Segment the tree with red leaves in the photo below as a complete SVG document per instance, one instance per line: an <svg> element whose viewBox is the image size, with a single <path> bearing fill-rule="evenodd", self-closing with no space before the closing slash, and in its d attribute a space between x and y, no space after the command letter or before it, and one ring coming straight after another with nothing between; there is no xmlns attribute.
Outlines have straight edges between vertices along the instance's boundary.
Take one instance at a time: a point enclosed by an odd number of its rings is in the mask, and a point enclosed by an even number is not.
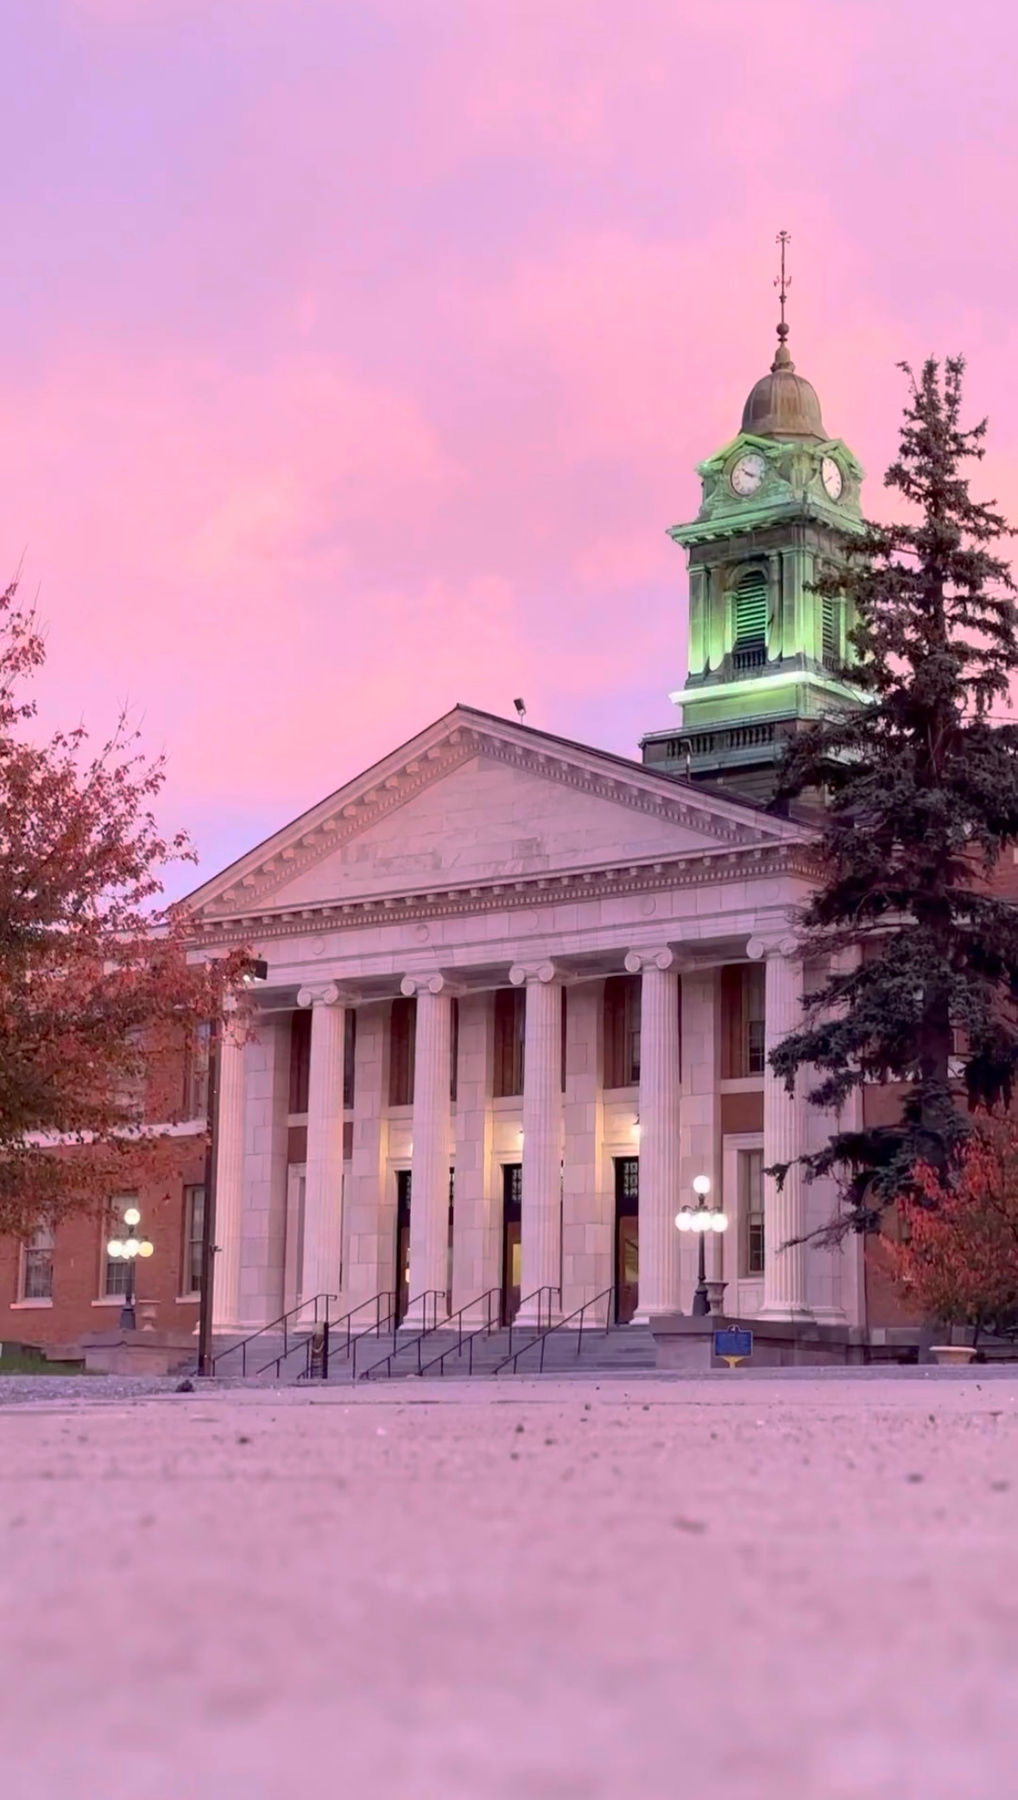
<svg viewBox="0 0 1018 1800"><path fill-rule="evenodd" d="M70 1211L102 1203L111 1192L135 1184L160 1156L160 1144L143 1127L144 1094L154 1058L183 1043L221 1008L223 987L238 971L225 963L189 967L181 909L159 905L164 867L175 859L195 860L185 833L165 839L151 810L164 782L163 758L147 759L125 716L98 752L90 753L84 728L33 739L34 702L23 697L25 683L44 662L44 644L33 614L18 607L15 582L0 597L0 1232L24 1235Z"/></svg>
<svg viewBox="0 0 1018 1800"><path fill-rule="evenodd" d="M965 1142L953 1178L947 1183L926 1165L915 1170L915 1194L900 1201L902 1231L900 1242L881 1238L883 1254L902 1293L932 1320L1012 1332L1018 1325L1018 1123L1010 1117L979 1116Z"/></svg>

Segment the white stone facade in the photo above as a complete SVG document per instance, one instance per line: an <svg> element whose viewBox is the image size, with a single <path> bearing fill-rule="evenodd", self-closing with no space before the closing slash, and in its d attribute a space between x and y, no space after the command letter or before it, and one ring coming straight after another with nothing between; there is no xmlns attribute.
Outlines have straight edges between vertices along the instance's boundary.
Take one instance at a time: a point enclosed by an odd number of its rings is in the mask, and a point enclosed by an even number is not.
<svg viewBox="0 0 1018 1800"><path fill-rule="evenodd" d="M727 1234L710 1236L708 1276L727 1281L727 1312L864 1324L857 1248L784 1247L831 1216L833 1193L791 1177L782 1191L763 1178L762 1221L748 1218L761 1166L796 1155L821 1139L825 1123L764 1070L724 1074L722 968L764 963L767 1048L796 1020L803 979L793 933L793 918L816 877L807 830L640 765L460 707L197 892L198 956L246 943L270 966L249 1042L225 1049L219 1106L216 1328L255 1328L325 1292L335 1316L401 1292L419 1311L522 1305L521 1318L567 1317L596 1296L617 1307L631 1252L619 1248L638 1234L638 1319L691 1307L696 1247L673 1223L698 1174L707 1174L732 1223ZM605 983L625 974L640 987L639 1080L610 1085L605 1038ZM499 989L524 994L522 1091L506 1093L495 1026ZM416 1002L413 1098L395 1099L390 1076L395 1004ZM311 1012L306 1112L290 1112L290 1042L298 1012ZM352 1106L343 1106L346 1013L354 1009ZM620 1234L621 1187L637 1181L636 1222Z"/></svg>

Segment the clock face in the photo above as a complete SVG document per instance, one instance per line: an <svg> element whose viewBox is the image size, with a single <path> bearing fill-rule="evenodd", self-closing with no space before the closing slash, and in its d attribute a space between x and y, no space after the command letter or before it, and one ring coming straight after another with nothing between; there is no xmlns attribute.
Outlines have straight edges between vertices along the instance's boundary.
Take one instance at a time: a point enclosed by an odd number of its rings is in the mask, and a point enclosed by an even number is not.
<svg viewBox="0 0 1018 1800"><path fill-rule="evenodd" d="M839 499L842 493L844 484L842 472L838 464L832 457L827 456L822 459L821 474L823 485L830 499L835 501Z"/></svg>
<svg viewBox="0 0 1018 1800"><path fill-rule="evenodd" d="M767 465L764 457L758 453L750 452L739 457L730 472L730 483L733 490L739 497L748 497L757 491L761 485L767 472Z"/></svg>

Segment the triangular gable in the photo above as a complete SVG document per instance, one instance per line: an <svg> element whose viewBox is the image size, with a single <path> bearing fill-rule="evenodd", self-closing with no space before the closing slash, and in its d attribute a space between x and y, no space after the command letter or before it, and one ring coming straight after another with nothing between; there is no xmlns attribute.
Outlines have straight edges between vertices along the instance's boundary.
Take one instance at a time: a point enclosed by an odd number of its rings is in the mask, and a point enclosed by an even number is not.
<svg viewBox="0 0 1018 1800"><path fill-rule="evenodd" d="M797 840L802 831L771 817L646 770L643 766L463 707L459 707L196 891L188 903L207 917L248 916L261 910L318 905L554 873Z"/></svg>

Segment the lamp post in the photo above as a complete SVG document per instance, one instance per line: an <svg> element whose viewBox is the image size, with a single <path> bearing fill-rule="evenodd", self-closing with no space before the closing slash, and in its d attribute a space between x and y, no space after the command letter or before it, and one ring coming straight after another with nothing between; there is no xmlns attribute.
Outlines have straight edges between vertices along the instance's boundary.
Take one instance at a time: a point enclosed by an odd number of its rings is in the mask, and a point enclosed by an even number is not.
<svg viewBox="0 0 1018 1800"><path fill-rule="evenodd" d="M126 1208L122 1219L130 1234L125 1238L111 1238L107 1244L107 1255L114 1260L124 1259L128 1269L128 1286L123 1301L119 1322L121 1329L136 1330L135 1297L135 1263L139 1256L146 1259L154 1253L154 1246L151 1241L138 1235L141 1216L139 1209L133 1205Z"/></svg>
<svg viewBox="0 0 1018 1800"><path fill-rule="evenodd" d="M214 1275L216 1182L218 1154L220 1074L221 1018L218 1013L210 1023L207 1104L207 1126L201 1252L201 1287L199 1303L197 1371L199 1375L210 1375L212 1371L212 1339ZM268 978L268 964L263 958L251 958L241 980L245 987L265 984Z"/></svg>
<svg viewBox="0 0 1018 1800"><path fill-rule="evenodd" d="M697 1207L683 1206L675 1218L676 1227L683 1232L692 1231L698 1234L698 1283L693 1299L692 1314L695 1318L709 1315L710 1307L706 1279L705 1252L706 1235L710 1230L722 1234L728 1227L728 1217L721 1208L708 1208L707 1197L711 1189L710 1177L702 1173L693 1180L693 1189L697 1196Z"/></svg>

